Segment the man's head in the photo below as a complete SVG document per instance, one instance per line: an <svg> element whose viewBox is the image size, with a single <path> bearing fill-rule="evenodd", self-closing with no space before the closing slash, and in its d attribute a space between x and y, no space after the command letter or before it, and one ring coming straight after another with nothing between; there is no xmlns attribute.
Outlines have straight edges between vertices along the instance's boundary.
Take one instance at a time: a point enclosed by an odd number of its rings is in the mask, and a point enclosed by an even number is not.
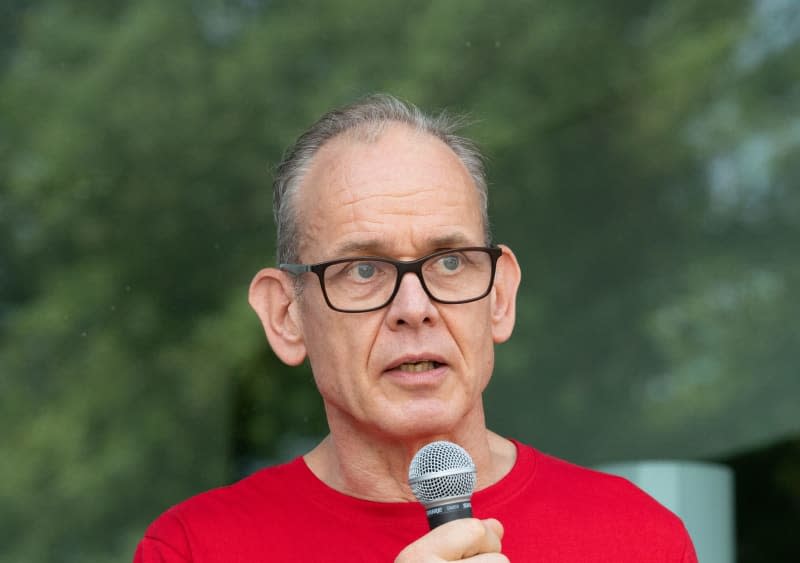
<svg viewBox="0 0 800 563"><path fill-rule="evenodd" d="M377 139L389 125L401 123L417 131L426 133L440 139L456 154L468 171L479 194L484 232L484 244L488 245L491 239L488 212L487 186L482 154L472 141L456 134L464 123L464 119L443 112L434 117L424 113L417 107L386 94L374 94L345 107L335 109L325 114L297 139L287 151L282 161L276 169L273 185L273 210L277 231L277 260L280 264L300 261L298 250L303 233L302 220L298 215L295 204L295 195L315 155L330 140L341 135L348 135L366 141Z"/></svg>
<svg viewBox="0 0 800 563"><path fill-rule="evenodd" d="M513 325L519 270L514 254L505 246L496 258L496 275L487 295L465 303L444 303L442 297L461 294L458 286L434 285L437 267L447 275L473 256L458 249L487 246L485 184L477 152L470 148L468 161L448 141L418 122L433 122L405 105L383 96L380 104L397 105L396 112L418 115L414 120L380 117L376 110L359 126L329 134L303 157L290 154L287 161L296 163L279 171L283 193L277 195L278 217L290 217L295 234L284 237L286 259L312 264L340 261L334 276L345 276L354 289L349 298L371 299L369 285L377 279L373 270L348 266L354 258L369 257L408 262L445 250L452 251L427 263L431 271L401 275L393 297L378 309L357 313L336 311L322 291L322 276L315 281L313 272L294 274L273 267L260 271L252 283L250 298L277 356L292 366L308 357L332 428L356 429L397 439L448 434L458 426L483 424L481 395L491 376L495 344L509 338ZM323 116L328 132L338 122L340 113L357 114L359 105ZM305 289L298 293L294 276L305 276ZM308 266L297 266L293 272L304 272ZM459 140L460 150L472 145Z"/></svg>

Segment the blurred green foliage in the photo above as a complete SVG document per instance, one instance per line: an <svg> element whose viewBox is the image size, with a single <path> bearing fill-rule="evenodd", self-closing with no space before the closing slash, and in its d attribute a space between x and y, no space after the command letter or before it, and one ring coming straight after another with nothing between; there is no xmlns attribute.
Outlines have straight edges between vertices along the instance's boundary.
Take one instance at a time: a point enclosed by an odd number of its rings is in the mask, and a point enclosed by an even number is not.
<svg viewBox="0 0 800 563"><path fill-rule="evenodd" d="M0 10L0 277L0 561L127 561L146 524L166 507L195 492L230 481L255 460L280 459L326 429L308 369L287 369L270 353L245 297L251 275L273 261L269 170L289 143L324 110L370 92L389 91L427 108L469 112L476 120L469 131L488 153L494 235L517 250L524 272L515 337L501 348L487 406L491 427L583 463L659 455L709 458L800 429L798 360L800 185L800 8L790 1L704 0L494 3L474 0L389 3L348 0L325 2L246 0L106 1L6 0Z"/></svg>

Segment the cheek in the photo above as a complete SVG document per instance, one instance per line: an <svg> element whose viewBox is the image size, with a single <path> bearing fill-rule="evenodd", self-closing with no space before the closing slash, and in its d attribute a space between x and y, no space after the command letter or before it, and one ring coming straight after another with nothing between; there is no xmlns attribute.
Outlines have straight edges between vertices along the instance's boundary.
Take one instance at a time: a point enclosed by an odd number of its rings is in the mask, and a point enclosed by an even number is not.
<svg viewBox="0 0 800 563"><path fill-rule="evenodd" d="M447 323L453 337L464 355L466 362L483 378L490 376L494 361L494 342L491 323L489 321L489 300L475 303L476 307L472 314L452 319Z"/></svg>
<svg viewBox="0 0 800 563"><path fill-rule="evenodd" d="M305 331L306 343L308 356L315 373L323 373L333 371L337 372L346 368L346 358L354 353L351 349L352 343L346 339L347 334L331 324L323 322L316 322L309 330Z"/></svg>
<svg viewBox="0 0 800 563"><path fill-rule="evenodd" d="M345 341L345 334L340 334L336 327L323 323L317 322L305 333L308 358L316 385L323 398L327 401L340 402L335 398L340 396L349 386L348 382L353 370L352 365L348 359L354 355L349 348L350 343Z"/></svg>
<svg viewBox="0 0 800 563"><path fill-rule="evenodd" d="M480 340L473 343L473 348L475 356L472 359L472 364L475 371L474 375L478 391L483 392L487 386L492 376L494 365L494 344L490 330L484 331Z"/></svg>
<svg viewBox="0 0 800 563"><path fill-rule="evenodd" d="M343 379L351 380L355 375L365 371L374 336L373 322L367 318L361 318L361 315L351 315L331 311L313 315L304 314L303 331L308 357L315 375L324 383Z"/></svg>

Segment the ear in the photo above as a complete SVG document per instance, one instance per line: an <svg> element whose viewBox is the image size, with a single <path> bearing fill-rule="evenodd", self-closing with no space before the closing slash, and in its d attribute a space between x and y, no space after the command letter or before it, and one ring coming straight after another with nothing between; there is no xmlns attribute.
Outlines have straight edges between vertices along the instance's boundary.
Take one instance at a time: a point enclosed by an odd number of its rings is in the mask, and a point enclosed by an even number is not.
<svg viewBox="0 0 800 563"><path fill-rule="evenodd" d="M249 303L259 317L264 328L268 340L274 352L285 363L292 366L300 364L306 356L306 352L293 281L289 275L275 268L266 268L257 273L251 283L249 291Z"/></svg>
<svg viewBox="0 0 800 563"><path fill-rule="evenodd" d="M517 260L512 250L504 245L500 245L504 253L498 259L491 301L491 318L493 339L495 343L502 343L510 338L515 324L516 299L521 277L521 270Z"/></svg>

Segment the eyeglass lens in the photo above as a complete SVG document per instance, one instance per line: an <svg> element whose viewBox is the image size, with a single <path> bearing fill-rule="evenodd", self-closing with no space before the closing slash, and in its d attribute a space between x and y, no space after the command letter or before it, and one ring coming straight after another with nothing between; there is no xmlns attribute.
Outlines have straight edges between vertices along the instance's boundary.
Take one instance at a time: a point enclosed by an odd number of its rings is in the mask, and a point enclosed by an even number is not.
<svg viewBox="0 0 800 563"><path fill-rule="evenodd" d="M328 299L335 308L353 311L370 309L383 306L391 299L398 281L398 267L392 262L379 259L367 259L338 262L330 265L325 269L324 284ZM487 292L492 280L492 257L485 250L458 250L430 257L414 269L421 273L424 285L431 297L440 302L461 302L480 298Z"/></svg>

